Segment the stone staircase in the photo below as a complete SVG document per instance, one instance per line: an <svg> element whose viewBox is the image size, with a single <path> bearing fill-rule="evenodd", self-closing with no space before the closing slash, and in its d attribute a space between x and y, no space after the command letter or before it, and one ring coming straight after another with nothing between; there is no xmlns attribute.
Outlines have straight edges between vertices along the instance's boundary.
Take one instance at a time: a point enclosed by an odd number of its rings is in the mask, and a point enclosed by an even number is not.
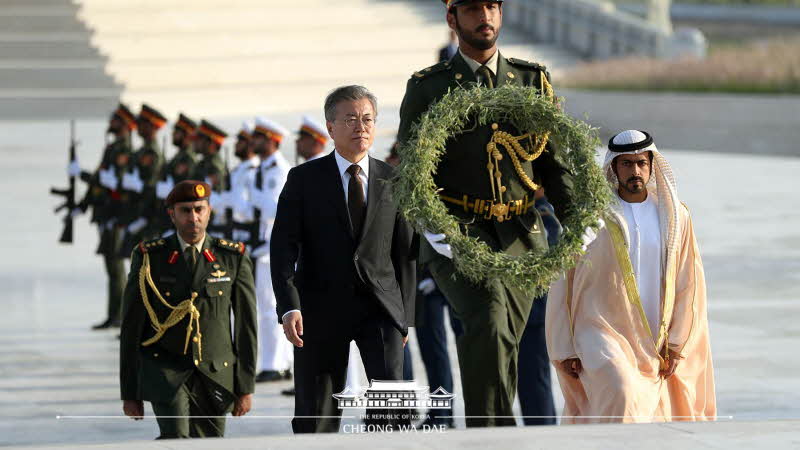
<svg viewBox="0 0 800 450"><path fill-rule="evenodd" d="M309 111L321 116L321 100L334 87L345 84L364 84L376 93L383 106L398 106L402 98L406 81L412 72L431 64L446 35L443 6L436 0L351 0L334 4L321 0L195 0L188 4L182 0L43 0L0 0L0 99L0 117L14 117L14 111L62 118L81 110L88 115L106 115L118 95L135 107L142 102L151 103L170 117L180 110L196 115L217 117ZM502 48L507 55L556 64L557 68L573 64L576 58L549 47L533 47L525 36L506 28Z"/></svg>

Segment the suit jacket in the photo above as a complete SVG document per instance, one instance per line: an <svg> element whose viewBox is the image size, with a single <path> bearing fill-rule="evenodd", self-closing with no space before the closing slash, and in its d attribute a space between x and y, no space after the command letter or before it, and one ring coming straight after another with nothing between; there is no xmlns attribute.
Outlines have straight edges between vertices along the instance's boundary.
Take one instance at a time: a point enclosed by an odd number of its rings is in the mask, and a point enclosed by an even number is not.
<svg viewBox="0 0 800 450"><path fill-rule="evenodd" d="M192 273L181 251L177 235L142 243L133 253L131 269L124 295L120 343L120 371L121 395L123 400L167 401L172 399L180 386L197 370L216 387L220 410L227 410L234 397L254 392L257 345L256 306L252 264L241 243L222 240L206 235L202 253L198 258L196 270ZM141 345L155 334L140 292L139 274L145 252L149 255L151 277L161 295L174 307L197 293L194 304L199 312L200 337L195 339L196 324L184 355L187 336L188 315L168 330L159 341L147 346ZM159 321L163 323L171 312L147 286L147 295ZM235 318L232 324L231 312Z"/></svg>
<svg viewBox="0 0 800 450"><path fill-rule="evenodd" d="M403 336L413 324L415 291L415 256L412 230L401 216L391 199L390 179L394 171L388 164L370 157L366 216L361 236L353 236L345 198L345 194L334 153L305 163L291 169L280 196L270 244L272 283L277 302L278 320L288 311L299 308L304 316L305 334L331 331L351 314L350 309L363 307L362 298L377 301Z"/></svg>

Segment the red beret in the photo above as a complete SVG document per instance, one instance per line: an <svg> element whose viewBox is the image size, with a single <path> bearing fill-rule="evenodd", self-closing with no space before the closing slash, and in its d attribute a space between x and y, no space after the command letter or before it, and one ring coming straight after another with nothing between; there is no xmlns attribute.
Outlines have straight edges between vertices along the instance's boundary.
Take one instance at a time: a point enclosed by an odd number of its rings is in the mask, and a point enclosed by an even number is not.
<svg viewBox="0 0 800 450"><path fill-rule="evenodd" d="M211 186L205 182L194 180L185 180L176 184L167 197L166 202L167 206L171 207L180 202L192 202L200 200L207 200L211 194Z"/></svg>

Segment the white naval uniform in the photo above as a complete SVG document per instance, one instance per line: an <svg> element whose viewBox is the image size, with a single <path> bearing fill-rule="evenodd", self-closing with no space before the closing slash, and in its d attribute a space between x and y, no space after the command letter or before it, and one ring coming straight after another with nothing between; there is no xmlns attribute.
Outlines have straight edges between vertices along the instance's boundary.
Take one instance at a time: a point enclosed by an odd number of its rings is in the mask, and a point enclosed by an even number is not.
<svg viewBox="0 0 800 450"><path fill-rule="evenodd" d="M252 203L252 191L255 185L256 175L261 163L259 156L254 156L249 159L241 162L230 174L230 187L229 200L233 213L233 221L241 223L253 222L254 221ZM233 240L248 243L250 240L249 232L242 230L234 230Z"/></svg>
<svg viewBox="0 0 800 450"><path fill-rule="evenodd" d="M263 254L255 258L255 277L259 328L258 333L259 354L257 372L268 370L280 371L290 369L293 363L293 346L284 336L282 327L278 320L276 309L276 301L273 291L271 279L269 251L269 242L277 210L278 199L291 166L279 151L263 160L256 174L256 180L260 171L261 184L260 189L256 182L252 194L252 205L261 209L261 227L262 238L265 242Z"/></svg>

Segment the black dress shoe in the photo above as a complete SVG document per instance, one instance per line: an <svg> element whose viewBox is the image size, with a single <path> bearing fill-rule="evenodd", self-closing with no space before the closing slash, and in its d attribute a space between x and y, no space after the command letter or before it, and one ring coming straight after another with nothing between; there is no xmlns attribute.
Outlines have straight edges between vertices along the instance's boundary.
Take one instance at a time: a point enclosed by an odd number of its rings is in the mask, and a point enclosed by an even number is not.
<svg viewBox="0 0 800 450"><path fill-rule="evenodd" d="M92 330L103 330L111 328L119 328L121 323L117 320L113 320L109 318L103 322L92 326Z"/></svg>
<svg viewBox="0 0 800 450"><path fill-rule="evenodd" d="M281 393L282 395L287 396L296 396L296 392L294 387L291 387L293 388L282 390Z"/></svg>
<svg viewBox="0 0 800 450"><path fill-rule="evenodd" d="M272 370L264 370L257 375L255 380L257 383L266 382L282 381L287 379L291 379L291 372L288 370L282 370L278 371Z"/></svg>

